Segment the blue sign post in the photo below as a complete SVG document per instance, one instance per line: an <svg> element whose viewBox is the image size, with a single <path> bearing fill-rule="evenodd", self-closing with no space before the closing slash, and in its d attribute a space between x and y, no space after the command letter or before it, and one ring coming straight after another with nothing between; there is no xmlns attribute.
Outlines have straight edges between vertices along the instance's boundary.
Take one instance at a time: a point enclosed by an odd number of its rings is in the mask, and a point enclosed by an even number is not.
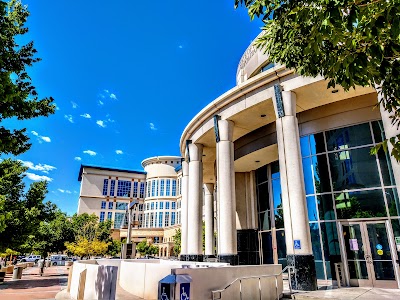
<svg viewBox="0 0 400 300"><path fill-rule="evenodd" d="M301 241L299 240L294 240L294 249L301 249Z"/></svg>

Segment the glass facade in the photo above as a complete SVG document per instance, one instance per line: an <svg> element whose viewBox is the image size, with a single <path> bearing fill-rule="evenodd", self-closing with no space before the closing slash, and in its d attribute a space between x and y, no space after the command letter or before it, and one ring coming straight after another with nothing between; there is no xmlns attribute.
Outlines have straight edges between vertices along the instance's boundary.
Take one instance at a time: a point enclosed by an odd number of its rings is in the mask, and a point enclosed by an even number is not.
<svg viewBox="0 0 400 300"><path fill-rule="evenodd" d="M385 137L381 121L374 121L357 125L339 128L300 137L300 141L309 224L312 246L318 279L335 279L334 263L341 261L338 231L338 221L377 218L391 220L394 236L400 236L400 204L391 167L389 154L382 151L375 155L370 154L370 148L382 141ZM278 234L283 226L283 216L281 206L278 163L274 162L257 170L256 175L258 206L258 216L263 263L272 263L275 259L282 260L286 257L284 233ZM349 274L354 271L349 263ZM273 246L275 242L277 247L275 254Z"/></svg>
<svg viewBox="0 0 400 300"><path fill-rule="evenodd" d="M102 196L103 195L107 196L105 195L107 195L108 187L108 179L104 179L103 186Z"/></svg>
<svg viewBox="0 0 400 300"><path fill-rule="evenodd" d="M138 182L134 182L133 185L133 197L136 198L138 197Z"/></svg>
<svg viewBox="0 0 400 300"><path fill-rule="evenodd" d="M114 228L121 228L121 226L124 220L125 213L115 213L114 226Z"/></svg>
<svg viewBox="0 0 400 300"><path fill-rule="evenodd" d="M100 212L100 217L99 221L102 222L104 222L105 216L105 212Z"/></svg>
<svg viewBox="0 0 400 300"><path fill-rule="evenodd" d="M140 184L140 189L139 198L144 198L145 184L146 183L142 182Z"/></svg>

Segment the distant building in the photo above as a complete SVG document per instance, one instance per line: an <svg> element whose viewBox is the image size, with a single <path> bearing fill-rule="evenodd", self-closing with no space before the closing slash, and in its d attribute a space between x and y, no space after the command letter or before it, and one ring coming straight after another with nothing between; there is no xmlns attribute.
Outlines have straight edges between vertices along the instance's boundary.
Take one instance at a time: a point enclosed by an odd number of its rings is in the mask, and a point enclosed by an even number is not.
<svg viewBox="0 0 400 300"><path fill-rule="evenodd" d="M139 242L144 239L159 246L160 250L160 256L165 257L172 255L173 244L172 239L176 229L180 228L180 204L181 192L180 188L181 158L177 156L160 156L146 159L141 163L145 171L140 171L84 165L81 166L78 179L81 183L80 195L78 205L78 214L86 213L98 215L100 223L106 220L113 220L113 239L122 239L127 237L127 221L125 217L127 206L134 200L139 201L133 215L135 222L132 231L132 241Z"/></svg>

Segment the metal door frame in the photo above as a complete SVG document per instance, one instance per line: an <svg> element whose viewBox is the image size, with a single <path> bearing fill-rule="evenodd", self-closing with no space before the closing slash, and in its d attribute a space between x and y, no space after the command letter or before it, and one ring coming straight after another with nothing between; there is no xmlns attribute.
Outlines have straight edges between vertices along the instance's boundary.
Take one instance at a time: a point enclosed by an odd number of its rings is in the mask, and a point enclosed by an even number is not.
<svg viewBox="0 0 400 300"><path fill-rule="evenodd" d="M397 256L392 230L390 224L388 220L378 219L380 220L350 220L338 221L338 227L339 241L341 253L345 273L346 281L345 279L347 285L350 286L350 279L347 255L346 249L344 241L343 229L343 225L347 225L356 224L360 226L361 237L363 242L365 245L365 254L372 255L372 250L370 247L369 237L368 235L367 224L377 224L381 223L385 224L386 232L389 243L393 268L394 270L395 279L393 282L389 280L376 280L374 267L372 263L367 263L367 270L369 279L358 279L359 286L366 286L384 288L400 288L399 276L399 272L398 267L396 261Z"/></svg>

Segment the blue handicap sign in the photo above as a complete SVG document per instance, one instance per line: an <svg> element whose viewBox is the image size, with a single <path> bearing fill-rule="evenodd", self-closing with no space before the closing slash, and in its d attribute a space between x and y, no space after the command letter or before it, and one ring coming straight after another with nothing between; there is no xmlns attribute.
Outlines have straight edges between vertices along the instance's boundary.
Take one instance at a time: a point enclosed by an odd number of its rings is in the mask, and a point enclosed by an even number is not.
<svg viewBox="0 0 400 300"><path fill-rule="evenodd" d="M382 250L383 248L381 244L377 244L376 247L377 250Z"/></svg>
<svg viewBox="0 0 400 300"><path fill-rule="evenodd" d="M294 249L301 249L301 241L299 240L294 240Z"/></svg>

